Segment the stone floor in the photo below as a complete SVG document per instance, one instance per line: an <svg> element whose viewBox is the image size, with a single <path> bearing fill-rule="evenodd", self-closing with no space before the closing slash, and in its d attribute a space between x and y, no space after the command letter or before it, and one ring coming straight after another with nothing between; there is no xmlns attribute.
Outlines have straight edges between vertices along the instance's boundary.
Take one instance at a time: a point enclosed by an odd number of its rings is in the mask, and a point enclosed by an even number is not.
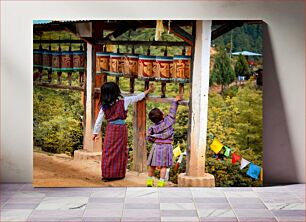
<svg viewBox="0 0 306 222"><path fill-rule="evenodd" d="M259 221L268 222L277 221L284 222L305 221L305 185L301 184L282 186L254 188L131 188L32 188L32 184L1 184L1 221L113 221L182 221L186 222L197 221Z"/></svg>

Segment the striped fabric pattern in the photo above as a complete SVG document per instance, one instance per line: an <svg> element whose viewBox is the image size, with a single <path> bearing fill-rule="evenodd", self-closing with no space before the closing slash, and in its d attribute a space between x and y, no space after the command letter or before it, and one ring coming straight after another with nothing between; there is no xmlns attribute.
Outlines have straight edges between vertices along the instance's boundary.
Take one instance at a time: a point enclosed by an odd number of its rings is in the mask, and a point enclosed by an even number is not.
<svg viewBox="0 0 306 222"><path fill-rule="evenodd" d="M147 161L147 165L150 166L156 166L169 167L173 165L172 154L173 147L172 144L160 144L154 143L152 144L152 148L151 150Z"/></svg>
<svg viewBox="0 0 306 222"><path fill-rule="evenodd" d="M108 121L113 121L117 119L126 119L128 113L124 109L124 100L119 100L113 105L109 109L104 110L105 118L108 122L106 130L102 152L102 159L101 163L102 177L106 179L110 179L121 178L125 177L128 158L127 138L128 134L127 126L125 125L112 124Z"/></svg>
<svg viewBox="0 0 306 222"><path fill-rule="evenodd" d="M125 177L127 163L128 159L127 138L128 133L127 126L125 125L108 124L106 129L106 133L104 141L102 152L102 164L101 162L102 177L107 179L114 178L118 178Z"/></svg>

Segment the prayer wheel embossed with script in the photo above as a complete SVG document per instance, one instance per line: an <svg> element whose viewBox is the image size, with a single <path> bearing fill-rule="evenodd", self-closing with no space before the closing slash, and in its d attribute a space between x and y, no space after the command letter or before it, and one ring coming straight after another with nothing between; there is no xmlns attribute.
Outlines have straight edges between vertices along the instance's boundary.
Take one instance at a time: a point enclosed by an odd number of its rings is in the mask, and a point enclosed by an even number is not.
<svg viewBox="0 0 306 222"><path fill-rule="evenodd" d="M153 77L153 62L157 63L156 62L155 60L156 60L155 56L151 56L141 55L139 57L138 64L139 62L138 69L138 73L139 77Z"/></svg>
<svg viewBox="0 0 306 222"><path fill-rule="evenodd" d="M190 78L190 56L178 55L173 57L174 70L174 74L175 78L187 79Z"/></svg>
<svg viewBox="0 0 306 222"><path fill-rule="evenodd" d="M61 71L61 52L52 52L52 70L55 71Z"/></svg>
<svg viewBox="0 0 306 222"><path fill-rule="evenodd" d="M61 71L65 72L66 71L72 71L73 69L73 52L69 51L62 51L61 56Z"/></svg>
<svg viewBox="0 0 306 222"><path fill-rule="evenodd" d="M76 71L82 71L86 68L84 68L85 64L85 56L83 51L73 51L73 70Z"/></svg>
<svg viewBox="0 0 306 222"><path fill-rule="evenodd" d="M110 72L118 73L122 73L123 71L124 61L124 57L123 59L124 55L121 53L111 53L110 56Z"/></svg>
<svg viewBox="0 0 306 222"><path fill-rule="evenodd" d="M97 60L97 67L100 68L96 70L98 71L108 71L110 70L109 66L110 68L110 52L97 52L96 56Z"/></svg>
<svg viewBox="0 0 306 222"><path fill-rule="evenodd" d="M156 73L156 77L163 78L171 78L171 68L173 61L173 57L167 56L160 56L156 57L156 68L157 72Z"/></svg>
<svg viewBox="0 0 306 222"><path fill-rule="evenodd" d="M138 55L134 54L127 54L122 57L123 61L124 61L123 74L128 77L133 77L131 76L137 77L138 73Z"/></svg>

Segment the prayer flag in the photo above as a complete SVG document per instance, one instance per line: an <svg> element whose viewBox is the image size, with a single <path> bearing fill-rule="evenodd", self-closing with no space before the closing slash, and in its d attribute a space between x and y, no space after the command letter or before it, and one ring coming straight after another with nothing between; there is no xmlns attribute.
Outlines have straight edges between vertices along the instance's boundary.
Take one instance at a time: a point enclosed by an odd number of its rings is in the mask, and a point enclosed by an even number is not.
<svg viewBox="0 0 306 222"><path fill-rule="evenodd" d="M224 156L229 157L231 152L231 149L229 147L225 146L224 147L225 149Z"/></svg>
<svg viewBox="0 0 306 222"><path fill-rule="evenodd" d="M181 154L180 145L178 145L174 150L173 148L173 153L175 158L179 156Z"/></svg>
<svg viewBox="0 0 306 222"><path fill-rule="evenodd" d="M155 37L155 41L156 41L160 40L161 36L164 31L163 21L161 20L157 20L156 22Z"/></svg>
<svg viewBox="0 0 306 222"><path fill-rule="evenodd" d="M250 166L247 172L247 175L257 180L260 174L260 169L262 168L252 163L250 163Z"/></svg>
<svg viewBox="0 0 306 222"><path fill-rule="evenodd" d="M216 139L215 138L210 146L213 151L217 154L219 153L223 146L223 144Z"/></svg>
<svg viewBox="0 0 306 222"><path fill-rule="evenodd" d="M179 167L179 163L177 162L175 166L176 171Z"/></svg>
<svg viewBox="0 0 306 222"><path fill-rule="evenodd" d="M241 158L241 162L240 169L241 170L247 166L250 162L247 160L243 158Z"/></svg>
<svg viewBox="0 0 306 222"><path fill-rule="evenodd" d="M181 163L183 158L183 153L181 153L177 162L177 163Z"/></svg>
<svg viewBox="0 0 306 222"><path fill-rule="evenodd" d="M239 154L234 153L232 155L232 164L234 164L242 158L238 155Z"/></svg>

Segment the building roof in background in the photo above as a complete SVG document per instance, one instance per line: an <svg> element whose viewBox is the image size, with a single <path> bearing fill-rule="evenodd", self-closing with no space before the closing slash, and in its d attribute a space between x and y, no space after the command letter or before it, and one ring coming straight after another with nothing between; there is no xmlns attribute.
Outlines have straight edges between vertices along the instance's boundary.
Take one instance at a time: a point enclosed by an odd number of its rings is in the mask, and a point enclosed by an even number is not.
<svg viewBox="0 0 306 222"><path fill-rule="evenodd" d="M262 56L262 54L252 52L248 51L242 51L240 52L235 52L231 54L234 55L241 55L239 54L246 56Z"/></svg>

